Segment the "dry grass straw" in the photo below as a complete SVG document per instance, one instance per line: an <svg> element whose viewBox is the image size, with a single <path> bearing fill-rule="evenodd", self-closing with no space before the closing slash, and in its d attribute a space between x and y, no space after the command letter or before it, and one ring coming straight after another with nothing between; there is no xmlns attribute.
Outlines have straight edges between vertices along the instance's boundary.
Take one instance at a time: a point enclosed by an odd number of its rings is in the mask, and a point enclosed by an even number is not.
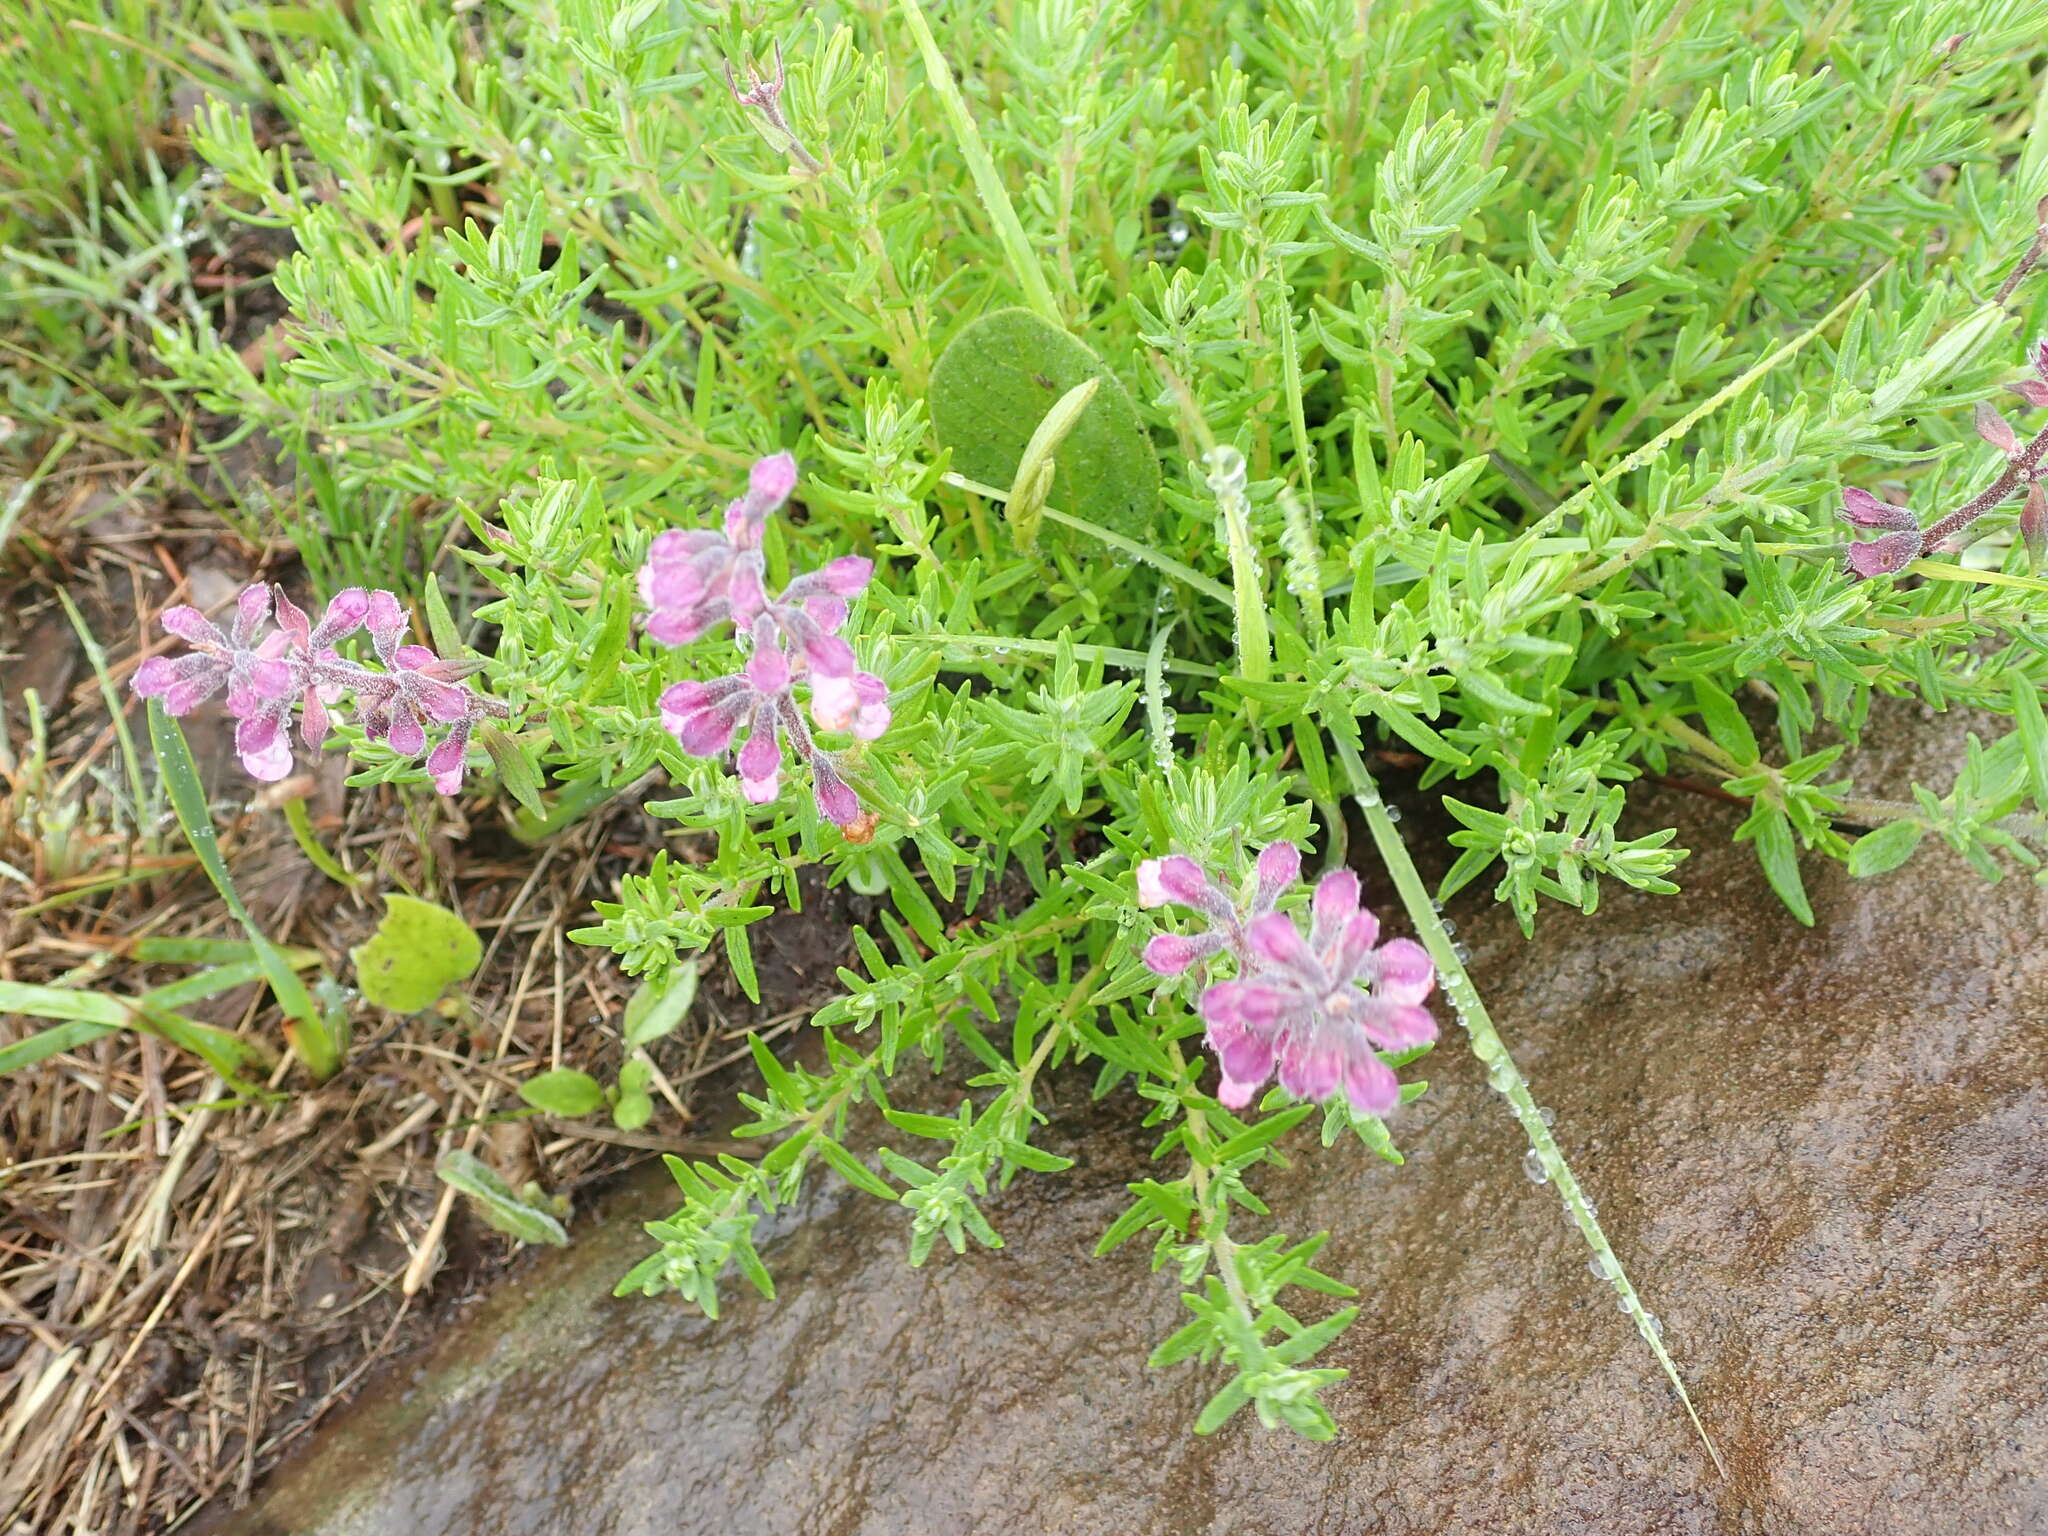
<svg viewBox="0 0 2048 1536"><path fill-rule="evenodd" d="M521 1076L559 1064L615 1074L627 980L564 935L628 864L645 864L657 834L635 816L590 821L535 851L427 795L342 790L340 760L328 758L312 796L315 825L361 882L346 892L309 866L275 812L251 809L225 758L226 734L195 719L194 750L215 768L222 841L247 900L277 940L318 949L335 975L347 977L346 951L375 924L378 891L405 890L456 906L485 936L489 952L460 1017L361 1017L349 1065L318 1089L281 1059L267 1102L234 1102L205 1066L140 1033L114 1033L0 1079L0 1533L121 1533L172 1529L213 1498L244 1498L258 1475L383 1360L423 1333L439 1300L471 1288L513 1256L509 1242L470 1223L434 1177L434 1160L450 1145L477 1149L510 1178L569 1192L682 1140L694 1081L744 1049L718 1018L717 988L707 990L691 1024L657 1049L667 1105L642 1133L504 1118ZM45 567L37 579L0 595L0 662L14 754L0 764L0 855L27 883L0 877L0 979L138 992L175 974L131 958L138 935L232 937L216 901L166 828L130 825L117 743L95 678L70 649ZM152 641L148 617L170 600L220 601L267 552L117 527L56 571L111 656L117 686ZM274 1045L281 1037L267 992L250 986L190 1012ZM48 767L27 772L20 691L47 688ZM0 1016L0 1047L44 1026Z"/></svg>

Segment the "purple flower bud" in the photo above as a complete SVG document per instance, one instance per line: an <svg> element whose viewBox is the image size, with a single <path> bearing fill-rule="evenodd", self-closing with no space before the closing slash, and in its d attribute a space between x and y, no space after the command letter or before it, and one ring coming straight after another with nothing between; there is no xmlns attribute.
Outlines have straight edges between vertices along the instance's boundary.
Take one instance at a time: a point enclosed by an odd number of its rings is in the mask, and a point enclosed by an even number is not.
<svg viewBox="0 0 2048 1536"><path fill-rule="evenodd" d="M1147 967L1161 976L1178 976L1198 961L1220 948L1222 939L1214 935L1185 935L1162 933L1151 938L1143 952L1142 958Z"/></svg>
<svg viewBox="0 0 2048 1536"><path fill-rule="evenodd" d="M1255 910L1270 911L1280 892L1295 883L1299 876L1301 861L1299 849L1292 842L1276 841L1262 849L1256 861L1258 895L1255 900Z"/></svg>
<svg viewBox="0 0 2048 1536"><path fill-rule="evenodd" d="M1975 408L1974 424L1977 434L1985 441L2010 457L2019 453L2021 445L2019 439L2009 422L1987 401L1979 401Z"/></svg>
<svg viewBox="0 0 2048 1536"><path fill-rule="evenodd" d="M843 828L856 821L860 815L859 799L840 776L826 754L819 753L812 760L814 798L820 814L827 820Z"/></svg>
<svg viewBox="0 0 2048 1536"><path fill-rule="evenodd" d="M1861 528L1895 530L1917 528L1917 521L1911 511L1882 501L1860 488L1850 487L1842 491L1843 507L1837 515L1840 520Z"/></svg>
<svg viewBox="0 0 2048 1536"><path fill-rule="evenodd" d="M159 617L159 623L165 631L193 645L225 649L228 643L225 635L195 607L179 605L164 610Z"/></svg>
<svg viewBox="0 0 2048 1536"><path fill-rule="evenodd" d="M837 597L848 598L857 595L868 585L873 573L873 561L864 557L844 556L829 562L820 573L828 590Z"/></svg>
<svg viewBox="0 0 2048 1536"><path fill-rule="evenodd" d="M2048 492L2038 480L2029 484L2018 522L2018 529L2028 553L2030 566L2037 571L2048 571Z"/></svg>
<svg viewBox="0 0 2048 1536"><path fill-rule="evenodd" d="M1920 556L1921 536L1917 529L1888 533L1875 540L1850 544L1845 552L1847 569L1857 579L1868 579L1882 575L1896 575Z"/></svg>
<svg viewBox="0 0 2048 1536"><path fill-rule="evenodd" d="M797 463L791 453L785 451L756 460L749 472L749 499L769 511L781 506L793 493L798 477Z"/></svg>
<svg viewBox="0 0 2048 1536"><path fill-rule="evenodd" d="M2029 405L2036 408L2048 407L2048 382L2035 379L2026 379L2011 384L2006 387Z"/></svg>
<svg viewBox="0 0 2048 1536"><path fill-rule="evenodd" d="M1137 870L1138 905L1142 908L1151 908L1167 904L1199 907L1208 893L1208 880L1196 862L1182 854L1142 861Z"/></svg>

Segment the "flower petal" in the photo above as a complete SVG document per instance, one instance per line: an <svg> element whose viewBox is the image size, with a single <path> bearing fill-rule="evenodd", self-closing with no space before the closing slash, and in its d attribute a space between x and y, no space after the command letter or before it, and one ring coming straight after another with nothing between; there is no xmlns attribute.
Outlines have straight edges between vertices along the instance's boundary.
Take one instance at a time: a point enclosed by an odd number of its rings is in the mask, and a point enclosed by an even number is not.
<svg viewBox="0 0 2048 1536"><path fill-rule="evenodd" d="M1919 557L1922 539L1921 533L1916 528L1886 534L1876 540L1850 544L1846 551L1846 563L1849 572L1858 579L1868 579L1882 575L1895 575Z"/></svg>
<svg viewBox="0 0 2048 1536"><path fill-rule="evenodd" d="M396 752L405 757L416 756L425 749L427 739L423 724L415 712L402 707L394 713L387 739L388 745Z"/></svg>
<svg viewBox="0 0 2048 1536"><path fill-rule="evenodd" d="M767 648L756 651L749 659L744 670L748 683L761 694L779 694L789 686L791 673L788 657L779 649Z"/></svg>
<svg viewBox="0 0 2048 1536"><path fill-rule="evenodd" d="M748 499L752 507L760 509L757 515L764 516L785 502L793 492L798 478L798 466L792 454L785 451L757 460L750 469Z"/></svg>
<svg viewBox="0 0 2048 1536"><path fill-rule="evenodd" d="M859 818L860 808L857 795L840 777L825 755L821 753L812 761L814 798L821 815L837 826L845 827Z"/></svg>
<svg viewBox="0 0 2048 1536"><path fill-rule="evenodd" d="M1843 506L1837 515L1840 520L1861 528L1897 530L1917 527L1917 520L1910 510L1887 503L1860 488L1850 487L1842 491Z"/></svg>
<svg viewBox="0 0 2048 1536"><path fill-rule="evenodd" d="M336 593L331 599L308 644L309 648L316 650L329 646L363 626L369 612L369 595L364 588L350 587Z"/></svg>
<svg viewBox="0 0 2048 1536"><path fill-rule="evenodd" d="M872 577L873 561L864 557L844 556L829 562L820 573L829 592L842 598L856 595L865 589Z"/></svg>
<svg viewBox="0 0 2048 1536"><path fill-rule="evenodd" d="M1216 1055L1225 1078L1254 1087L1272 1077L1275 1061L1275 1045L1269 1036L1244 1028L1210 1029L1207 1034L1208 1043Z"/></svg>
<svg viewBox="0 0 2048 1536"><path fill-rule="evenodd" d="M1406 1004L1419 1004L1433 989L1435 978L1434 965L1424 947L1412 939L1397 938L1380 948L1373 957L1376 973L1375 994L1390 1002Z"/></svg>
<svg viewBox="0 0 2048 1536"><path fill-rule="evenodd" d="M243 722L237 733L238 755L246 771L254 778L264 782L277 782L290 774L294 760L288 737L271 722L272 728L265 738L258 732L259 745L249 747L242 742L243 733L260 722L250 720Z"/></svg>
<svg viewBox="0 0 2048 1536"><path fill-rule="evenodd" d="M1167 977L1178 976L1199 960L1221 948L1221 937L1213 934L1191 935L1162 933L1154 936L1147 944L1142 954L1143 963L1156 974Z"/></svg>
<svg viewBox="0 0 2048 1536"><path fill-rule="evenodd" d="M1332 946L1345 933L1347 923L1360 913L1360 883L1357 875L1349 869L1340 869L1325 875L1317 884L1312 901L1311 943L1317 952L1327 957Z"/></svg>
<svg viewBox="0 0 2048 1536"><path fill-rule="evenodd" d="M1278 1053L1278 1075L1281 1086L1298 1099L1321 1101L1332 1096L1344 1080L1346 1062L1342 1051L1312 1040L1289 1040Z"/></svg>
<svg viewBox="0 0 2048 1536"><path fill-rule="evenodd" d="M270 615L272 600L271 587L266 583L254 583L245 588L237 599L237 615L233 632L233 641L236 647L245 649L252 646L256 635Z"/></svg>
<svg viewBox="0 0 2048 1536"><path fill-rule="evenodd" d="M1382 1116L1396 1108L1400 1101L1400 1085L1393 1071L1376 1057L1368 1053L1361 1053L1346 1069L1343 1079L1344 1094L1353 1110L1362 1114Z"/></svg>
<svg viewBox="0 0 2048 1536"><path fill-rule="evenodd" d="M1235 1027L1270 1030L1295 1002L1285 991L1265 983L1235 980L1212 985L1203 992L1197 1008L1208 1025L1218 1028Z"/></svg>
<svg viewBox="0 0 2048 1536"><path fill-rule="evenodd" d="M440 743L428 757L425 766L439 793L448 797L458 793L465 773L467 752L467 732L457 731Z"/></svg>
<svg viewBox="0 0 2048 1536"><path fill-rule="evenodd" d="M1267 845L1259 854L1256 862L1257 880L1257 893L1254 900L1254 913L1264 913L1272 910L1280 894L1298 879L1301 863L1300 849L1292 843L1284 840Z"/></svg>
<svg viewBox="0 0 2048 1536"><path fill-rule="evenodd" d="M201 611L188 605L179 605L165 609L159 616L159 623L165 631L194 645L224 650L228 647L227 638Z"/></svg>
<svg viewBox="0 0 2048 1536"><path fill-rule="evenodd" d="M1294 970L1321 969L1292 918L1283 913L1270 913L1253 920L1246 928L1248 946L1253 955L1269 964Z"/></svg>
<svg viewBox="0 0 2048 1536"><path fill-rule="evenodd" d="M1360 1024L1368 1039L1381 1049L1404 1050L1429 1043L1437 1037L1437 1024L1426 1008L1414 1005L1374 1000L1360 1014Z"/></svg>
<svg viewBox="0 0 2048 1536"><path fill-rule="evenodd" d="M1138 904L1141 908L1151 908L1170 903L1194 907L1200 907L1208 893L1208 880L1201 867L1192 859L1182 854L1141 861L1136 873Z"/></svg>

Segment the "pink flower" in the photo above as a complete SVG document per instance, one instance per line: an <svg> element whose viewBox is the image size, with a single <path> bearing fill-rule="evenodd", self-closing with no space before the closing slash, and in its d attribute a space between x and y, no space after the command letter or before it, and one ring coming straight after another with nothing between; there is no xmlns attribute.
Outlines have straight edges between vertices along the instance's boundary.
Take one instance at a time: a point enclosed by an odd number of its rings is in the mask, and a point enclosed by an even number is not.
<svg viewBox="0 0 2048 1536"><path fill-rule="evenodd" d="M226 710L237 719L236 750L247 772L267 783L287 777L294 763L289 736L292 709L301 709L300 734L317 752L331 727L330 707L352 693L365 735L411 757L427 751L430 722L454 727L428 757L427 770L441 793L452 794L460 787L471 730L481 718L509 716L509 707L471 691L459 681L470 665L443 660L425 646L399 644L410 622L394 593L350 588L334 596L317 625L279 589L275 595L277 631L256 639L271 611L272 589L258 585L243 591L233 632L226 636L191 608L172 608L161 617L166 629L193 644L191 655L152 659L137 670L132 686L142 697L162 697L169 713L184 714L227 684ZM367 624L382 672L343 658L334 645Z"/></svg>
<svg viewBox="0 0 2048 1536"><path fill-rule="evenodd" d="M1893 506L1860 489L1852 487L1843 490L1843 504L1837 518L1858 528L1887 530L1874 540L1849 544L1844 554L1848 571L1859 579L1896 574L1920 556L1923 538L1916 518L1909 509Z"/></svg>
<svg viewBox="0 0 2048 1536"><path fill-rule="evenodd" d="M1408 938L1378 945L1379 923L1361 904L1357 875L1344 869L1322 877L1313 896L1310 932L1304 936L1292 918L1275 910L1280 894L1298 878L1300 857L1294 845L1277 842L1261 852L1255 893L1247 910L1240 911L1214 877L1184 855L1144 861L1137 870L1140 906L1186 906L1210 919L1210 930L1198 935L1158 934L1145 946L1144 962L1157 973L1172 977L1225 948L1237 959L1238 976L1206 987L1198 1004L1222 1077L1218 1099L1231 1109L1245 1106L1259 1086L1275 1075L1289 1094L1314 1101L1342 1095L1359 1113L1385 1114L1399 1103L1399 1082L1376 1052L1405 1050L1434 1040L1437 1026L1423 1003L1434 986L1434 969L1425 950Z"/></svg>
<svg viewBox="0 0 2048 1536"><path fill-rule="evenodd" d="M164 630L193 647L187 655L154 657L141 664L130 683L142 698L162 698L166 712L178 717L191 712L226 685L228 711L240 718L252 713L262 701L288 696L292 683L291 669L273 652L266 654L257 638L268 620L271 594L265 584L252 584L240 594L231 631L225 634L196 608L181 605L167 609L158 618Z"/></svg>
<svg viewBox="0 0 2048 1536"><path fill-rule="evenodd" d="M659 700L662 724L690 755L709 757L724 755L744 721L748 731L735 759L743 794L750 803L767 804L779 797L784 762L782 738L811 769L814 799L822 816L843 827L861 815L857 797L838 772L832 755L816 747L791 692L794 676L788 656L778 648L757 649L741 672L705 681L686 681L673 684Z"/></svg>
<svg viewBox="0 0 2048 1536"><path fill-rule="evenodd" d="M640 576L640 590L651 611L646 632L662 644L684 644L729 619L752 650L744 671L709 682L678 683L661 697L661 722L693 756L723 756L745 722L746 733L735 762L748 800L768 804L780 793L783 740L811 767L814 794L822 815L843 826L859 818L858 800L830 756L815 747L791 691L800 683L810 688L810 714L818 727L873 741L891 722L887 686L878 675L860 671L853 648L839 633L849 619L849 600L868 586L874 565L864 557L846 556L792 579L778 596L767 592L762 545L766 521L793 493L799 471L787 452L761 458L751 468L747 493L728 504L722 530L669 531L656 537Z"/></svg>

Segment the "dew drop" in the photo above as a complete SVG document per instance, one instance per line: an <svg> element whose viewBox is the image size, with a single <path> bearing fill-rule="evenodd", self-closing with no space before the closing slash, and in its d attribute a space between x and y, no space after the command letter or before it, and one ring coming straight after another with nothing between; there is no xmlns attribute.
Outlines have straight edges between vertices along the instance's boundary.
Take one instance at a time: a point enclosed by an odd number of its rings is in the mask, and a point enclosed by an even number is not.
<svg viewBox="0 0 2048 1536"><path fill-rule="evenodd" d="M1601 1258L1596 1255L1587 1260L1586 1266L1589 1273L1597 1279L1606 1279L1605 1270Z"/></svg>
<svg viewBox="0 0 2048 1536"><path fill-rule="evenodd" d="M1191 228L1183 219L1175 218L1166 227L1166 237L1176 246L1184 245L1191 236Z"/></svg>
<svg viewBox="0 0 2048 1536"><path fill-rule="evenodd" d="M1398 806L1388 805L1385 809L1386 818L1389 822L1398 823L1402 818L1402 812Z"/></svg>
<svg viewBox="0 0 2048 1536"><path fill-rule="evenodd" d="M1659 1318L1653 1313L1645 1312L1642 1319L1647 1326L1651 1333L1660 1338L1664 1335L1664 1326Z"/></svg>
<svg viewBox="0 0 2048 1536"><path fill-rule="evenodd" d="M1523 1171L1532 1183L1540 1185L1548 1182L1549 1176L1537 1151L1533 1147L1525 1152L1523 1159Z"/></svg>
<svg viewBox="0 0 2048 1536"><path fill-rule="evenodd" d="M1505 1061L1495 1064L1489 1074L1489 1086L1497 1093L1506 1094L1513 1088L1514 1075L1511 1067Z"/></svg>
<svg viewBox="0 0 2048 1536"><path fill-rule="evenodd" d="M1458 930L1456 924L1451 920L1446 918L1441 921L1440 926L1446 935L1455 935Z"/></svg>
<svg viewBox="0 0 2048 1536"><path fill-rule="evenodd" d="M1539 1116L1546 1127L1554 1126L1556 1119L1555 1110L1545 1107L1538 1110Z"/></svg>

